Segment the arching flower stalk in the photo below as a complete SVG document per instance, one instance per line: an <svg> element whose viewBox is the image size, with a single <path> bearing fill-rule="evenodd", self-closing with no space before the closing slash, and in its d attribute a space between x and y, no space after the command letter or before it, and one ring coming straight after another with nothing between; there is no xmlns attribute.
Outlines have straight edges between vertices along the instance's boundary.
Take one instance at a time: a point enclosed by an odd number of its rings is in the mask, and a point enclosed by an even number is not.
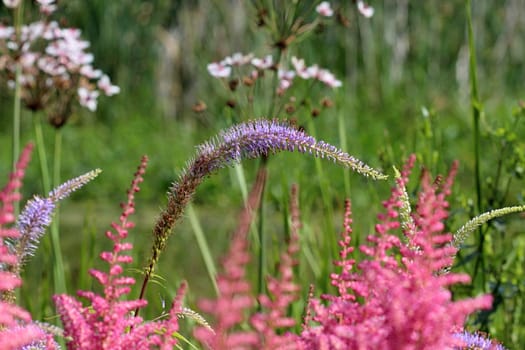
<svg viewBox="0 0 525 350"><path fill-rule="evenodd" d="M246 159L252 159L283 151L308 153L316 157L326 158L338 164L349 168L363 175L376 179L385 179L386 176L343 151L323 141L319 141L303 132L282 121L262 119L239 124L223 131L215 138L197 147L197 153L182 172L178 180L170 187L167 206L160 215L153 230L154 241L152 249L152 254L146 271L140 298L143 297L145 288L161 253L164 249L174 226L181 217L184 209L191 199L200 183L208 176L218 170L232 165Z"/></svg>

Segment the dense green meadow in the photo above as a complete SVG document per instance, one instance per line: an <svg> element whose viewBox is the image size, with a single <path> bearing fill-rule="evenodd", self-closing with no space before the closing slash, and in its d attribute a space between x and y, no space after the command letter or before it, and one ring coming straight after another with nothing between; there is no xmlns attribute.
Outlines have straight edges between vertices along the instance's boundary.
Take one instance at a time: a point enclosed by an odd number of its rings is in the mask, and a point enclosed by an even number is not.
<svg viewBox="0 0 525 350"><path fill-rule="evenodd" d="M295 152L282 152L215 171L203 180L164 249L145 295L149 305L140 313L149 320L167 311L181 281L189 283L184 305L208 318L198 307L197 299L215 297L214 275L222 270L221 263L239 221L239 215L262 167L268 172L259 208L250 228L251 256L247 276L256 291L266 290L263 274L276 274L280 255L290 238L290 189L297 183L301 223L295 282L301 286L300 298L288 311L299 320L305 308L309 285L315 285L314 295L335 291L327 277L332 270L343 222L345 199L351 199L353 223L352 246L360 246L372 232L395 179L394 166L400 170L408 157L415 153L417 160L406 190L412 204L416 203L423 171L446 176L454 160L460 161L449 202L449 216L445 221L445 231L454 233L471 218L497 208L524 205L525 136L525 59L525 9L520 1L367 1L375 9L371 19L360 14L353 1L332 1L333 16L319 16L312 1L201 1L165 0L139 1L72 0L61 2L53 17L82 30L82 38L89 41L95 66L103 70L120 89L120 93L110 97L100 96L96 112L75 105L66 123L61 128L60 183L99 167L102 173L61 203L55 215L64 275L57 278L55 244L48 233L22 272L23 283L17 294L18 303L31 312L33 318L60 325L52 299L57 287L73 295L77 289L101 289L87 273L91 267L104 268L98 253L112 247L103 234L118 217L130 183L143 154L150 160L135 200L134 228L129 233L134 261L124 271L137 280L129 296L137 299L153 244L152 230L167 202L169 188L196 153L196 147L236 123L262 118L287 120L319 140L326 141L388 175L386 180L373 180L334 163ZM453 298L462 299L487 293L493 296L492 309L472 314L467 323L469 330L486 332L512 350L525 347L525 245L524 214L516 213L494 218L474 230L463 243L451 271L470 274L472 283L452 286ZM4 81L0 88L0 178L3 186L12 167L14 92ZM281 93L276 92L279 82L277 68L292 69L292 56L327 69L343 84L339 87L298 79ZM41 119L45 150L51 170L56 162L56 131L43 111L31 112L22 105L20 124L21 146L35 141L35 119ZM254 77L234 64L232 78L212 77L207 66L237 52L261 58L272 54L274 66ZM35 194L44 195L38 144L23 183L21 207ZM198 347L192 336L193 319L180 320L182 334ZM28 23L36 14L36 7L27 2L22 18ZM9 22L13 12L2 7L0 15ZM354 258L361 259L365 255L356 248Z"/></svg>

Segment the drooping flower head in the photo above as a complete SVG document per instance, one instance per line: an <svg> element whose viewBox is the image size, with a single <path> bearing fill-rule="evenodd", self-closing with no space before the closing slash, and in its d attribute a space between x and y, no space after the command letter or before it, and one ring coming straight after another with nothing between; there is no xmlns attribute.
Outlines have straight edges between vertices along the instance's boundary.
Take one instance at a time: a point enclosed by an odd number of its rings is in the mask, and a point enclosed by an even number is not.
<svg viewBox="0 0 525 350"><path fill-rule="evenodd" d="M283 151L307 153L317 157L326 158L366 176L376 179L384 179L386 176L343 151L323 141L319 141L285 122L275 120L271 121L263 119L239 124L221 132L217 137L203 144L197 148L197 154L184 170L177 181L173 184L168 195L168 203L166 208L161 214L154 228L154 242L148 271L151 272L165 246L172 229L195 192L199 184L209 175L220 169L231 165L246 159L252 159Z"/></svg>

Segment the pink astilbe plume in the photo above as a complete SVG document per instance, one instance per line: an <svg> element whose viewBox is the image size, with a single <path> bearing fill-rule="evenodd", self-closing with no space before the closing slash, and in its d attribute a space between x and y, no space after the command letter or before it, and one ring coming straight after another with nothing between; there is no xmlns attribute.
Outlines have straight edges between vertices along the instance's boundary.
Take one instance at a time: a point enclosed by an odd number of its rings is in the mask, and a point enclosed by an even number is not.
<svg viewBox="0 0 525 350"><path fill-rule="evenodd" d="M296 185L294 185L291 192L290 203L292 218L290 235L286 251L282 253L279 262L278 277L267 276L267 283L268 295L260 295L258 299L262 310L251 317L251 323L253 327L259 335L260 343L257 349L265 349L269 350L278 349L296 349L296 335L287 331L296 325L296 321L291 317L287 316L288 309L292 302L298 299L299 286L293 280L294 273L293 268L297 263L295 258L300 249L299 242L299 234L300 222L298 200L298 190Z"/></svg>
<svg viewBox="0 0 525 350"><path fill-rule="evenodd" d="M253 214L259 206L263 189L266 181L266 171L258 172L258 176L248 198L247 203L239 218L239 224L233 236L229 251L223 262L224 272L216 277L220 296L216 299L201 299L198 304L201 310L212 315L214 319L213 330L207 327L197 327L194 332L194 336L209 349L219 350L256 349L259 341L256 332L249 330L240 330L236 328L247 321L246 313L256 305L256 299L252 296L250 283L246 279L246 267L250 260L247 236L253 218Z"/></svg>
<svg viewBox="0 0 525 350"><path fill-rule="evenodd" d="M108 272L93 269L89 272L104 288L103 295L88 291L79 291L78 294L90 301L90 306L86 307L70 295L58 295L54 297L58 312L64 325L64 334L72 340L67 343L68 349L109 349L113 350L122 349L171 349L176 343L176 339L173 335L178 329L177 314L181 312L181 299L186 287L183 284L166 320L154 322L144 322L139 316L134 316L132 311L136 308L145 306L148 302L144 300L121 300L122 296L130 293L130 287L136 282L133 278L124 276L122 264L128 264L132 262L131 256L122 253L132 249L132 244L123 241L128 237L128 230L135 225L128 218L134 211L134 196L139 189L148 159L144 156L128 192L127 202L121 205L123 210L118 223L112 223L113 231L107 231L105 236L114 242L112 251L101 252L100 258L108 263Z"/></svg>
<svg viewBox="0 0 525 350"><path fill-rule="evenodd" d="M476 310L489 308L492 301L490 295L453 302L448 286L457 283L469 283L469 276L464 274L440 274L440 270L451 265L455 249L448 244L452 239L451 234L443 232L448 204L445 198L449 193L457 165L453 166L450 175L443 185L432 183L428 173L424 173L415 213L408 216L409 222L404 222L407 218L405 188L414 160L411 156L393 190L391 198L384 203L386 214L380 215L375 235L368 236L368 244L360 247L361 251L369 257L358 264L355 272L351 271L354 262L346 256L351 250L349 243L349 226L345 224L345 230L341 243L341 260L335 264L341 267L341 273L332 275L332 282L338 288L339 296L323 296L324 301L316 299L311 301L311 321L301 335L300 347L307 349L409 349L437 350L448 349L463 345L453 333L462 329L467 316ZM405 241L401 240L397 233L399 227L405 235ZM347 223L350 209L347 205Z"/></svg>
<svg viewBox="0 0 525 350"><path fill-rule="evenodd" d="M25 310L15 305L9 301L9 296L15 289L21 285L22 281L17 275L9 271L9 266L17 265L18 257L11 252L5 241L6 238L12 239L17 238L20 234L14 225L10 227L6 226L13 224L15 220L14 211L14 204L20 200L20 195L17 191L21 188L23 178L30 159L32 145L28 145L23 151L16 165L15 170L11 175L7 184L0 192L0 293L1 297L0 302L0 349L17 349L23 346L29 345L37 341L44 340L46 337L45 333L37 326L31 323L31 315Z"/></svg>

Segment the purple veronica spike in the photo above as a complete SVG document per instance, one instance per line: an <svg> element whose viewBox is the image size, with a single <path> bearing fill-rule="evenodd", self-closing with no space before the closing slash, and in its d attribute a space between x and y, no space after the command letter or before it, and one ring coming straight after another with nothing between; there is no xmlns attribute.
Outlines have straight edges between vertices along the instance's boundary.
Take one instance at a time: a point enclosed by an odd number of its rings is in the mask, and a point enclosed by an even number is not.
<svg viewBox="0 0 525 350"><path fill-rule="evenodd" d="M337 163L350 168L364 175L377 179L383 179L387 177L355 158L331 145L321 141L317 141L312 137L284 122L260 119L255 121L251 121L234 126L220 133L216 138L206 142L197 148L197 154L182 173L178 181L173 184L168 195L168 203L166 208L161 214L154 228L154 240L152 255L148 270L151 272L166 244L169 235L176 222L181 216L185 207L191 199L196 189L203 179L215 171L245 159L251 159L282 151L297 151L303 153L309 153L315 156L329 159Z"/></svg>
<svg viewBox="0 0 525 350"><path fill-rule="evenodd" d="M462 331L464 332L455 333L454 336L465 342L465 345L461 347L456 347L453 349L461 350L465 349L466 350L470 349L489 350L505 350L506 348L502 345L494 341L489 339L478 333L470 333L466 331Z"/></svg>
<svg viewBox="0 0 525 350"><path fill-rule="evenodd" d="M19 238L11 243L15 253L19 258L18 263L14 268L14 272L18 274L22 265L26 262L27 257L33 255L38 245L40 239L44 234L46 229L51 223L54 210L58 201L63 199L96 177L102 170L96 169L66 182L56 188L49 193L49 197L43 198L36 196L28 202L18 218L17 227L21 234Z"/></svg>
<svg viewBox="0 0 525 350"><path fill-rule="evenodd" d="M216 139L209 141L198 147L197 158L204 158L209 159L208 168L197 169L209 173L246 158L250 159L282 151L309 153L317 157L326 158L339 164L350 168L364 175L377 179L383 179L387 177L336 147L322 141L317 141L312 137L284 122L263 120L257 120L240 124L222 132Z"/></svg>
<svg viewBox="0 0 525 350"><path fill-rule="evenodd" d="M27 257L32 255L36 249L40 239L44 234L47 227L51 224L53 212L55 208L55 203L49 198L42 198L35 196L32 200L28 201L25 207L19 216L17 224L17 227L21 234L21 235L16 245L16 254L19 258L19 264L23 263Z"/></svg>

